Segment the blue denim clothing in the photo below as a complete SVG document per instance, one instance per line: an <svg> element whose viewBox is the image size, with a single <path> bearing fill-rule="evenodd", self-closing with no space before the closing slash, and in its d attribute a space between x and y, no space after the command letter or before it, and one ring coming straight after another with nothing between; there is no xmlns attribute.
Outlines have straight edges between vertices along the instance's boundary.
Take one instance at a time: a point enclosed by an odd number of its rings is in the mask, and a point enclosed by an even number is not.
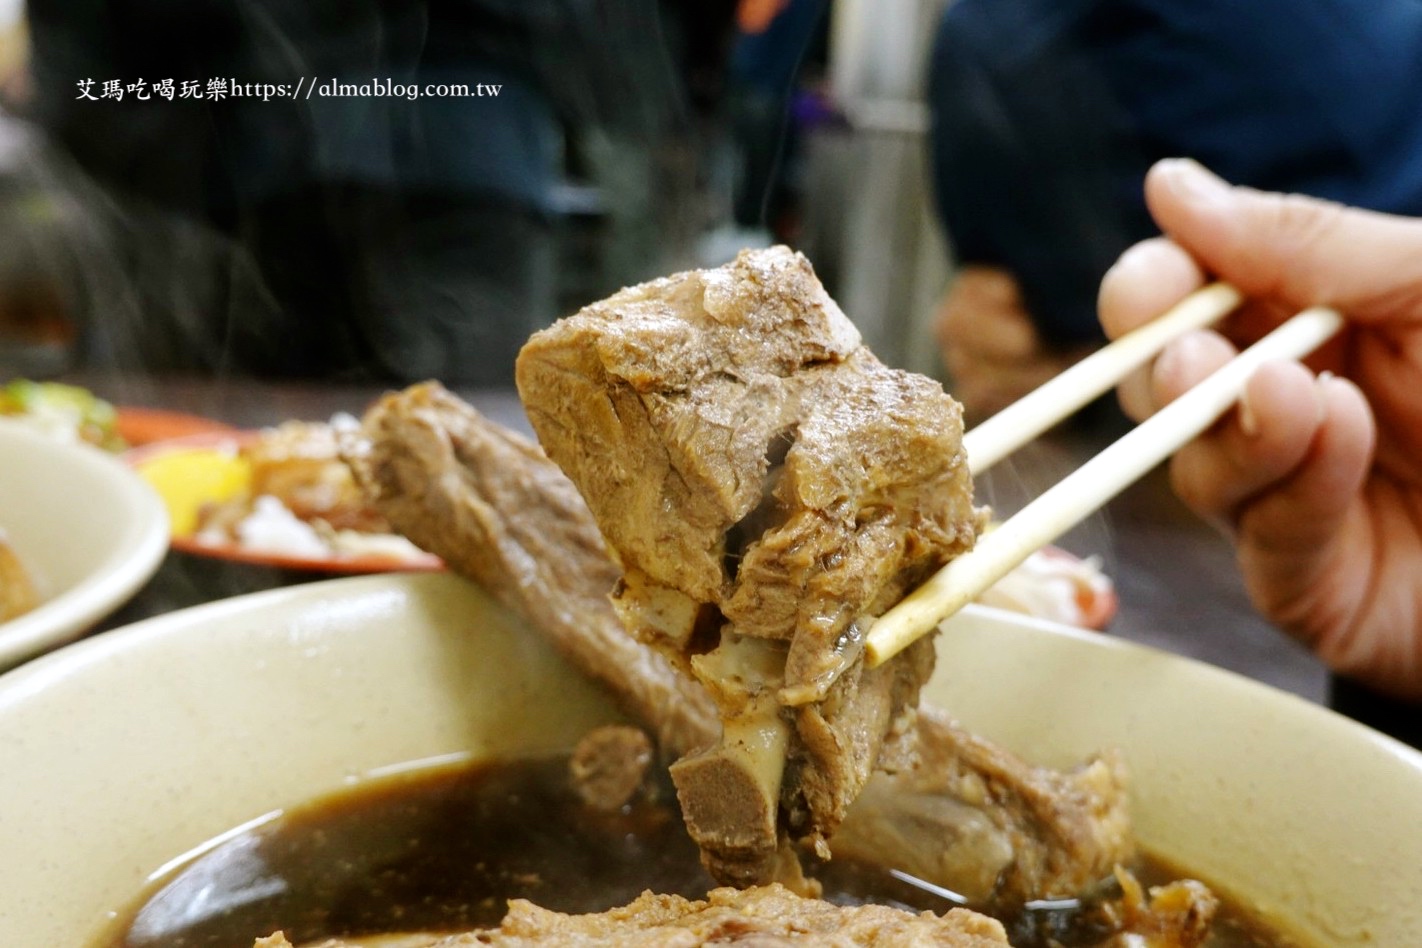
<svg viewBox="0 0 1422 948"><path fill-rule="evenodd" d="M1094 296L1101 276L1124 248L1156 232L1144 205L1140 182L1152 161L1169 156L1193 156L1230 180L1265 189L1301 192L1382 211L1422 215L1422 0L958 0L944 13L934 45L929 80L933 116L933 171L941 217L961 261L1001 265L1015 273L1044 337L1062 346L1098 338Z"/></svg>

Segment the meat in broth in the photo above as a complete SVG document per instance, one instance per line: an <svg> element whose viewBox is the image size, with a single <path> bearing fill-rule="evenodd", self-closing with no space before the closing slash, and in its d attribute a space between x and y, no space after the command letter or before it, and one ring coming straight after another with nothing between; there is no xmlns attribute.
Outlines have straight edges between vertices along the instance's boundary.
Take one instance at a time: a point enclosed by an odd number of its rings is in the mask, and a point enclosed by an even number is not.
<svg viewBox="0 0 1422 948"><path fill-rule="evenodd" d="M245 948L280 929L294 946L389 932L449 933L498 927L509 899L522 899L559 913L596 913L631 902L647 890L701 901L714 883L705 872L675 808L665 770L655 767L625 804L610 811L584 801L565 758L435 766L375 780L298 808L214 846L159 880L94 948ZM1003 915L1004 931L1017 948L1048 946L1123 945L1120 895L1088 902L1069 900ZM817 869L827 902L837 905L873 904L942 914L952 907L943 896L902 881L881 865L839 858ZM1219 911L1207 948L1285 948L1290 944L1226 900ZM1159 882L1176 874L1152 860L1137 860L1131 868L1146 882ZM959 913L959 930L993 932ZM1137 946L1181 944L1142 937Z"/></svg>
<svg viewBox="0 0 1422 948"><path fill-rule="evenodd" d="M571 483L534 444L491 422L436 384L424 384L388 396L366 413L363 442L350 447L349 458L361 481L396 528L523 615L587 676L604 684L625 711L655 736L664 755L679 756L715 742L720 726L703 686L659 651L627 635L607 596L619 573L585 504ZM896 774L874 773L830 844L831 852L872 851L935 884L967 894L976 902L1008 904L1076 894L1131 857L1124 768L1117 755L1106 753L1067 773L1033 766L956 726L942 710L921 706L915 719L920 765Z"/></svg>
<svg viewBox="0 0 1422 948"><path fill-rule="evenodd" d="M400 531L522 612L659 737L690 832L713 879L745 888L780 881L803 893L817 893L824 882L804 875L801 861L867 859L1010 916L1039 901L1086 896L1132 855L1122 762L1109 751L1068 773L1033 767L963 731L939 710L918 706L918 691L933 669L933 646L926 638L872 672L862 661L863 629L915 584L971 545L982 522L961 448L961 411L936 383L879 364L797 253L774 248L747 252L723 269L682 274L624 290L533 336L518 360L520 394L547 453L488 423L432 383L387 398L369 412L346 458L376 507ZM1198 883L1181 883L1148 900L1123 876L1121 905L1137 907L1179 946L1199 943L1214 901Z"/></svg>

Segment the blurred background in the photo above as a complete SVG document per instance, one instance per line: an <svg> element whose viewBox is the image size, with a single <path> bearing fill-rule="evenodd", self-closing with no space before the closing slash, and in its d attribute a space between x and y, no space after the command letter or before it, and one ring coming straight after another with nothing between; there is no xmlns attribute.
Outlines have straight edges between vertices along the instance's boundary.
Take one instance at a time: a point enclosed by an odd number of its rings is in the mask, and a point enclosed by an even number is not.
<svg viewBox="0 0 1422 948"><path fill-rule="evenodd" d="M515 351L530 331L620 287L677 270L723 263L743 247L785 242L807 252L831 291L885 361L936 375L942 371L930 323L951 264L933 208L928 170L927 56L943 0L733 0L322 2L290 6L264 0L73 2L4 0L0 68L0 374L45 377L80 368L399 382L436 376L452 383L508 384ZM213 78L233 83L317 81L499 84L498 96L261 98L211 95Z"/></svg>
<svg viewBox="0 0 1422 948"><path fill-rule="evenodd" d="M610 0L0 0L0 380L64 378L131 404L184 409L247 427L311 415L315 405L355 411L379 389L434 377L459 390L510 394L514 356L530 332L624 286L678 270L724 264L743 248L785 243L801 251L883 361L940 378L978 421L1097 347L1095 287L1121 250L1154 232L1139 187L1151 161L1173 155L1195 156L1234 182L1422 215L1422 3L1412 0ZM1120 591L1118 633L1204 658L1321 700L1327 687L1321 665L1253 615L1225 541L1186 513L1157 473L1062 541L1071 552L1099 557ZM978 483L979 496L1005 515L1111 440L1123 424L1109 398ZM428 94L455 86L487 94Z"/></svg>

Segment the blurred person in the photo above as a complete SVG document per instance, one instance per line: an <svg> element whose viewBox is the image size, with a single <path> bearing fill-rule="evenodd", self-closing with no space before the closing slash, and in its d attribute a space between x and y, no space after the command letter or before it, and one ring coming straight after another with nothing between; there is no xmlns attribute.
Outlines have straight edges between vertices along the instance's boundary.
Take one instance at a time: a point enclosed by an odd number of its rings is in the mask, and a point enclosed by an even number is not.
<svg viewBox="0 0 1422 948"><path fill-rule="evenodd" d="M974 422L990 416L1069 367L1095 347L1089 344L1074 344L1058 348L1047 343L1027 312L1020 283L1004 268L970 263L957 271L935 314L934 329L944 364L952 381L952 392Z"/></svg>
<svg viewBox="0 0 1422 948"><path fill-rule="evenodd" d="M87 354L94 360L141 368L251 371L266 375L404 381L435 376L455 384L510 385L514 354L529 334L558 315L557 189L570 136L587 131L650 143L664 131L675 93L660 55L657 0L610 0L594 7L565 0L321 0L293 5L267 0L77 0L31 0L35 117L109 199L91 202L111 239L85 250L115 257L101 288L84 299ZM237 94L231 85L292 84L497 85L498 95L475 97L373 95L263 98ZM200 96L160 97L153 85L162 80L197 84ZM101 97L114 80L124 96ZM134 286L114 286L122 274L134 276Z"/></svg>
<svg viewBox="0 0 1422 948"><path fill-rule="evenodd" d="M28 68L29 42L24 16L24 0L0 0L0 109L9 103L23 103L29 96L29 75Z"/></svg>
<svg viewBox="0 0 1422 948"><path fill-rule="evenodd" d="M728 96L739 162L734 190L733 220L744 234L762 233L761 243L794 242L799 232L795 172L800 137L795 108L797 93L811 63L823 64L826 49L829 0L741 0L736 14L736 33L728 66Z"/></svg>
<svg viewBox="0 0 1422 948"><path fill-rule="evenodd" d="M1141 197L1143 176L1154 160L1180 154L1195 156L1233 181L1267 189L1305 193L1376 210L1422 215L1422 3L1412 0L1027 0L955 0L941 18L931 57L932 163L938 210L962 270L940 304L936 328L956 392L976 419L992 413L1100 345L1094 298L1101 275L1126 247L1157 232Z"/></svg>
<svg viewBox="0 0 1422 948"><path fill-rule="evenodd" d="M1422 747L1422 384L1422 220L1359 210L1310 198L1232 187L1191 160L1168 160L1154 166L1144 183L1148 207L1165 235L1134 245L1106 274L1100 288L1100 322L1113 339L1148 320L1212 278L1230 281L1249 302L1217 331L1199 331L1173 342L1152 365L1122 385L1119 398L1129 415L1142 420L1233 357L1237 350L1299 310L1315 305L1335 306L1348 319L1343 335L1307 361L1264 365L1248 382L1238 409L1175 455L1170 465L1173 487L1191 508L1230 531L1250 597L1263 614L1312 649L1336 672L1333 705L1354 716Z"/></svg>

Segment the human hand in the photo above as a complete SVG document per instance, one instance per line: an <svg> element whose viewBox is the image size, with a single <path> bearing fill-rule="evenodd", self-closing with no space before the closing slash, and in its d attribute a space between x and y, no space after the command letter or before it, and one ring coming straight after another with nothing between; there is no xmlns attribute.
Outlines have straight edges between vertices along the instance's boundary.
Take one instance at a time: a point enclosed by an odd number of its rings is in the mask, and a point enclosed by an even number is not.
<svg viewBox="0 0 1422 948"><path fill-rule="evenodd" d="M953 396L963 404L967 418L974 423L992 415L1055 376L1088 353L1086 349L1063 352L1048 348L1043 342L1023 302L1017 282L1007 270L981 265L968 265L962 269L940 303L935 320L935 330L945 366L951 377Z"/></svg>
<svg viewBox="0 0 1422 948"><path fill-rule="evenodd" d="M1146 201L1165 235L1130 248L1102 280L1099 315L1108 336L1116 337L1153 317L1205 282L1208 274L1235 284L1250 302L1216 332L1195 332L1173 343L1148 371L1122 384L1120 396L1125 411L1139 420L1175 398L1294 312L1315 304L1334 306L1349 319L1343 334L1307 363L1272 363L1260 369L1247 385L1238 410L1178 453L1170 464L1173 486L1188 506L1232 530L1247 589L1257 609L1314 649L1332 668L1383 692L1422 700L1422 221L1351 209L1327 202L1231 187L1192 161L1160 161L1146 177Z"/></svg>

